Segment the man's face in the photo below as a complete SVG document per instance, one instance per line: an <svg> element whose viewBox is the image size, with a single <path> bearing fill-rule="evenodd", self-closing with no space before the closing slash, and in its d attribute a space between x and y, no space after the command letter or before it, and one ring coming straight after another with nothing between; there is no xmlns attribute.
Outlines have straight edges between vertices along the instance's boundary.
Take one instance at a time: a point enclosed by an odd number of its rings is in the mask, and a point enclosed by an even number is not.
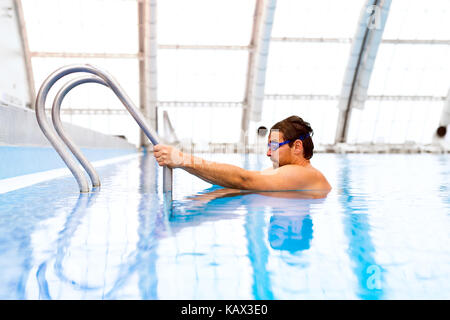
<svg viewBox="0 0 450 320"><path fill-rule="evenodd" d="M277 168L287 164L291 163L291 148L289 147L289 143L283 145L274 151L268 148L267 152L267 156L271 159L274 168ZM276 143L281 143L285 141L284 136L283 138L283 133L277 130L272 130L269 135L268 140L269 144L273 142Z"/></svg>

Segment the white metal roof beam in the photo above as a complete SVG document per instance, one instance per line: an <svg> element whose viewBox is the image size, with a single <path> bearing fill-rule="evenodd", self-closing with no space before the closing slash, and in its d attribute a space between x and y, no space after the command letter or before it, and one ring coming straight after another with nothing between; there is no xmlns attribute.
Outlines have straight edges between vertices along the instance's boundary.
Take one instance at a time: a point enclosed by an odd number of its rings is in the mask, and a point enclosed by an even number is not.
<svg viewBox="0 0 450 320"><path fill-rule="evenodd" d="M374 64L390 8L391 0L367 0L361 11L360 17L355 35L352 41L352 47L346 70L344 77L340 100L338 105L339 113L335 143L346 142L351 115L352 108L356 108L363 109L367 95L367 91Z"/></svg>
<svg viewBox="0 0 450 320"><path fill-rule="evenodd" d="M193 50L237 50L237 51L241 50L245 51L246 50L251 50L252 48L251 46L235 45L200 45L178 44L159 44L158 47L160 49L173 49L178 50L182 49Z"/></svg>
<svg viewBox="0 0 450 320"><path fill-rule="evenodd" d="M82 53L74 52L31 52L30 54L32 58L78 58L99 58L106 59L110 58L115 59L113 58L126 59L143 59L143 56L138 53L94 53L80 52Z"/></svg>
<svg viewBox="0 0 450 320"><path fill-rule="evenodd" d="M445 96L435 96L413 95L367 95L365 100L380 101L444 101L448 98ZM266 94L264 97L265 100L340 100L340 95L311 94Z"/></svg>
<svg viewBox="0 0 450 320"><path fill-rule="evenodd" d="M158 104L159 107L242 107L244 103L237 101L159 101Z"/></svg>
<svg viewBox="0 0 450 320"><path fill-rule="evenodd" d="M45 58L113 58L136 59L143 59L143 55L136 53L111 53L67 52L51 52L31 51L30 55L32 58L36 57ZM242 51L254 51L254 47L250 45L249 46L235 45L217 45L173 44L158 44L157 49L186 50L219 50ZM270 42L287 42L310 43L352 43L352 38L328 38L306 37L272 37ZM441 45L450 45L450 40L428 39L382 39L380 43L393 44Z"/></svg>
<svg viewBox="0 0 450 320"><path fill-rule="evenodd" d="M203 101L205 102L197 101L158 101L158 108L172 108L176 107L195 108L242 108L242 102L228 101L230 102L216 101ZM61 114L124 114L124 115L128 114L128 111L122 108L118 109L113 109L105 107L96 109L86 108L73 107L69 108L65 108L61 110ZM51 114L51 107L45 111ZM1 100L0 103L1 106Z"/></svg>
<svg viewBox="0 0 450 320"><path fill-rule="evenodd" d="M264 96L265 80L267 65L267 61L273 23L276 6L276 0L257 0L255 10L252 35L250 47L255 49L249 51L249 58L246 87L242 116L241 129L241 142L244 143L248 132L249 124L250 120L256 121L260 121Z"/></svg>
<svg viewBox="0 0 450 320"><path fill-rule="evenodd" d="M271 40L273 42L287 42L310 43L352 43L353 38L334 38L312 37L272 37ZM450 40L440 39L382 39L380 43L395 44L406 44L429 45L450 45Z"/></svg>

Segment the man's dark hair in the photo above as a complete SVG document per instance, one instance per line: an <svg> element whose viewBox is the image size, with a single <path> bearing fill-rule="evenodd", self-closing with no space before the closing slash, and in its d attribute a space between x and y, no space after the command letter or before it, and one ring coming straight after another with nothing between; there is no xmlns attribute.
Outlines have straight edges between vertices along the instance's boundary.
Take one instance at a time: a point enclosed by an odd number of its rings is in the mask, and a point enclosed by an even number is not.
<svg viewBox="0 0 450 320"><path fill-rule="evenodd" d="M278 122L272 126L271 131L274 129L278 129L281 133L282 132L285 140L291 140L288 145L292 148L294 141L303 135L309 133L310 136L303 140L303 148L304 150L303 155L305 159L311 159L313 155L314 145L312 140L312 136L314 133L309 123L305 121L301 118L297 116L291 116L287 118Z"/></svg>

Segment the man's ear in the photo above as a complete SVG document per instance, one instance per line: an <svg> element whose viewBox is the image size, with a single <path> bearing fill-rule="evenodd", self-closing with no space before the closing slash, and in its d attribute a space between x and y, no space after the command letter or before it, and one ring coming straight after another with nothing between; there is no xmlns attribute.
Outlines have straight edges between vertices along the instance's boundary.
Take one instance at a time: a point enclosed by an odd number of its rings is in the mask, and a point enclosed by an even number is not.
<svg viewBox="0 0 450 320"><path fill-rule="evenodd" d="M303 154L303 147L302 140L301 142L298 138L294 143L294 152L299 154Z"/></svg>

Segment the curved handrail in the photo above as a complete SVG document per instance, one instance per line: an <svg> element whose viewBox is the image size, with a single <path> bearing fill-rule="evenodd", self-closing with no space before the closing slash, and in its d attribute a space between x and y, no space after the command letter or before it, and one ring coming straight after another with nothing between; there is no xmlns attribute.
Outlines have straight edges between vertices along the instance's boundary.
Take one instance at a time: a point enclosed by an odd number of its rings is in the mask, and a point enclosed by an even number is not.
<svg viewBox="0 0 450 320"><path fill-rule="evenodd" d="M70 154L66 148L64 148L64 144L60 137L55 134L54 130L50 126L46 117L45 112L45 102L49 89L54 83L44 86L44 83L40 89L36 99L36 105L35 109L37 121L42 131L45 136L49 141L59 155L72 173L77 181L81 192L89 192L89 183L84 174L79 168L77 164Z"/></svg>
<svg viewBox="0 0 450 320"><path fill-rule="evenodd" d="M91 180L93 187L99 187L101 183L100 184L100 179L98 174L91 164L83 154L79 148L73 143L72 139L68 137L63 128L61 119L60 114L61 107L63 100L70 90L71 90L77 86L86 83L96 83L108 86L106 82L100 78L96 76L82 76L72 80L68 82L59 90L54 99L52 110L52 121L55 128L60 137L78 160L83 167L87 172Z"/></svg>
<svg viewBox="0 0 450 320"><path fill-rule="evenodd" d="M84 72L92 74L102 79L115 94L133 117L149 139L153 145L159 144L160 140L155 131L146 123L142 114L134 105L131 100L117 82L110 74L103 70L88 64L83 65L79 64L75 64L62 67L56 70L45 79L40 88L36 100L36 117L39 125L44 134L69 168L78 182L80 188L80 192L89 192L89 184L81 169L77 165L63 145L63 141L52 131L45 115L45 104L50 88L61 78L69 74L79 72ZM172 192L172 170L164 166L163 173L163 192Z"/></svg>

